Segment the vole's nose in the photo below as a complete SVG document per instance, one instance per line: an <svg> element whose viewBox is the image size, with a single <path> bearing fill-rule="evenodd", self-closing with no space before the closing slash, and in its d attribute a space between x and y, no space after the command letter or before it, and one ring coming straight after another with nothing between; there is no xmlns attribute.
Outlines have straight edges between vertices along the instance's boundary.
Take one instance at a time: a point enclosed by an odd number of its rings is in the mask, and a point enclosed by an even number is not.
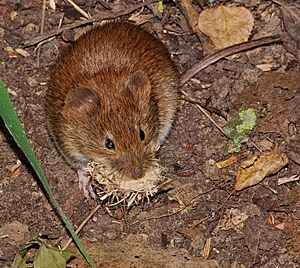
<svg viewBox="0 0 300 268"><path fill-rule="evenodd" d="M120 157L117 162L117 165L121 171L122 170L128 177L128 179L132 179L135 180L143 178L145 175L145 171L143 166L143 162L139 157L133 158L132 157L130 158L126 157L122 156L124 157Z"/></svg>

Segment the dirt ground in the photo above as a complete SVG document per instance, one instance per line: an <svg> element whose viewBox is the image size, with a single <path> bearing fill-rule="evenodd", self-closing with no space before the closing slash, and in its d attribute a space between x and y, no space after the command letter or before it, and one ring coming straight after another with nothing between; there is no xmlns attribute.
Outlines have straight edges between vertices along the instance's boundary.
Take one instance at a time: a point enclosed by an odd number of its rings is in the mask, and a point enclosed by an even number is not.
<svg viewBox="0 0 300 268"><path fill-rule="evenodd" d="M255 267L274 267L297 268L300 262L300 185L298 181L277 185L278 178L300 175L300 87L299 54L300 44L288 37L284 42L261 47L242 53L236 57L221 60L202 71L186 84L183 88L189 95L220 112L210 114L222 127L226 121L220 114L230 119L240 107L254 107L259 113L258 123L248 142L243 145L242 151L256 153L258 147L263 151L270 150L276 142L289 159L288 165L259 184L236 193L225 202L234 187L237 163L225 169L218 169L214 163L228 158L222 152L226 139L212 123L191 103L182 101L173 129L159 152L160 161L168 178L172 180L172 189L158 194L148 203L132 207L128 212L121 207L113 208L102 207L84 227L80 235L98 267L230 267L234 268ZM91 26L76 27L57 35L41 45L24 46L40 34L42 15L42 0L0 0L0 75L8 88L11 98L33 148L49 180L57 199L76 228L96 205L97 201L87 201L78 187L76 174L65 162L54 146L46 129L44 108L47 83L51 67L60 51ZM48 245L56 247L64 245L68 238L66 231L42 192L32 171L0 120L0 267L10 267L15 255L24 244L38 237ZM148 7L117 18L121 20L128 20L132 14L140 13L135 20L165 43L181 73L185 72L202 59L209 51L208 39L202 36L202 43L189 29L184 16L177 1L165 1L163 16L156 14ZM249 0L245 1L226 1L234 4L241 3L251 11L255 19L255 25L250 39L284 33L288 30L283 22L282 10L272 1ZM63 1L58 0L55 11L47 6L45 17L45 33L58 28L60 21L63 27L81 19L80 14ZM117 12L142 1L116 1L76 0L78 5L93 16L102 12ZM87 267L79 256L69 267ZM209 1L194 1L195 8L207 7ZM15 50L21 48L29 54L22 55ZM19 159L22 163L16 168Z"/></svg>

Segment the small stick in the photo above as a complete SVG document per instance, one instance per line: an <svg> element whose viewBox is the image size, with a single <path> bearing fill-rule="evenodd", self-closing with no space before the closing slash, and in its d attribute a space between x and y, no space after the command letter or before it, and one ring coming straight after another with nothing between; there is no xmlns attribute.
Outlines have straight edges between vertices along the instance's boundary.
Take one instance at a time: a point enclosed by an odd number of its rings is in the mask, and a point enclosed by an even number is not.
<svg viewBox="0 0 300 268"><path fill-rule="evenodd" d="M10 236L6 235L2 235L1 234L0 239L8 238Z"/></svg>
<svg viewBox="0 0 300 268"><path fill-rule="evenodd" d="M204 259L208 259L209 255L210 255L210 251L211 245L212 237L209 237L206 241L204 246L203 253L202 255Z"/></svg>
<svg viewBox="0 0 300 268"><path fill-rule="evenodd" d="M237 192L235 189L233 189L223 202L218 208L217 211L219 211L223 208L230 198L232 196Z"/></svg>
<svg viewBox="0 0 300 268"><path fill-rule="evenodd" d="M217 115L218 116L220 116L227 121L227 114L218 109L214 107L205 105L205 103L197 99L193 98L189 96L188 97L184 96L184 95L180 90L180 92L183 96L180 98L185 101L193 104L197 104L199 105L211 113L213 113Z"/></svg>
<svg viewBox="0 0 300 268"><path fill-rule="evenodd" d="M158 1L156 0L149 0L132 6L121 11L114 13L107 13L109 12L95 14L95 16L89 19L81 21L77 21L71 24L65 26L58 29L54 29L50 31L46 34L39 36L25 42L24 47L27 47L32 46L44 40L57 35L67 30L75 28L81 26L104 20L112 19L120 17L128 14L144 6Z"/></svg>
<svg viewBox="0 0 300 268"><path fill-rule="evenodd" d="M209 214L208 216L204 216L206 217L199 219L201 220L197 220L195 223L194 221L192 228L195 228L203 222L209 219L210 218Z"/></svg>
<svg viewBox="0 0 300 268"><path fill-rule="evenodd" d="M101 206L102 205L97 205L94 209L85 219L80 225L75 232L77 234L79 233L86 224L99 209ZM72 241L72 239L69 239L62 249L61 251L63 251L67 249L68 248Z"/></svg>
<svg viewBox="0 0 300 268"><path fill-rule="evenodd" d="M44 0L43 0L42 9L42 16L41 25L40 34L43 34L44 32L45 18L46 2L48 1Z"/></svg>
<svg viewBox="0 0 300 268"><path fill-rule="evenodd" d="M76 3L71 0L66 0L67 2L71 4L74 8L76 10L81 14L87 19L91 19L91 16L86 12L79 7Z"/></svg>
<svg viewBox="0 0 300 268"><path fill-rule="evenodd" d="M192 68L183 74L181 76L181 84L183 85L199 72L207 67L212 64L225 57L247 50L258 47L264 45L270 44L282 41L281 37L279 36L272 36L268 37L264 37L256 40L249 41L239 44L234 45L217 51L211 55L208 56L202 59L199 63L195 64Z"/></svg>
<svg viewBox="0 0 300 268"><path fill-rule="evenodd" d="M284 183L292 182L300 180L300 174L296 175L298 174L288 177L283 177L278 179L277 185L286 184Z"/></svg>
<svg viewBox="0 0 300 268"><path fill-rule="evenodd" d="M45 0L43 0L42 7L42 17L41 22L40 33L42 36L44 32L45 18L45 14L47 1ZM40 64L40 52L41 46L39 46L37 50L37 54L36 63L37 68L39 68Z"/></svg>
<svg viewBox="0 0 300 268"><path fill-rule="evenodd" d="M230 139L223 130L216 122L209 114L205 109L198 104L195 104L200 111L215 125L224 136ZM188 94L186 92L182 91L180 91L180 93L189 98Z"/></svg>
<svg viewBox="0 0 300 268"><path fill-rule="evenodd" d="M110 10L112 9L110 5L103 0L98 0L99 4L103 6L105 9Z"/></svg>
<svg viewBox="0 0 300 268"><path fill-rule="evenodd" d="M33 50L36 51L44 44L53 40L55 37L51 37L51 38L45 40L37 44L36 48Z"/></svg>

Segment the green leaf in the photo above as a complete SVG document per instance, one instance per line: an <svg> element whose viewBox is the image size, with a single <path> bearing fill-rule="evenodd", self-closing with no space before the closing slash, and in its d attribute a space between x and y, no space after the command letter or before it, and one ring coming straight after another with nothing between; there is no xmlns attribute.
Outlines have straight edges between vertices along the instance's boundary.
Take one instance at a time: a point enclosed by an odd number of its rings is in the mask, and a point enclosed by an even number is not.
<svg viewBox="0 0 300 268"><path fill-rule="evenodd" d="M22 258L20 254L18 252L15 256L12 266L12 268L28 268L30 267L26 264L26 260Z"/></svg>
<svg viewBox="0 0 300 268"><path fill-rule="evenodd" d="M62 256L60 252L52 249L47 248L45 245L41 245L35 257L33 262L34 266L34 268L65 268L66 266L66 261Z"/></svg>
<svg viewBox="0 0 300 268"><path fill-rule="evenodd" d="M8 130L13 137L18 146L19 146L25 155L32 166L44 188L48 196L50 202L53 207L67 228L76 244L90 266L90 267L94 268L95 267L90 257L83 246L80 240L73 229L71 224L54 198L51 188L44 174L42 169L37 160L32 150L28 140L24 132L20 122L9 98L8 93L2 81L0 79L0 114Z"/></svg>
<svg viewBox="0 0 300 268"><path fill-rule="evenodd" d="M71 252L66 250L61 253L62 256L66 261L67 262L75 255Z"/></svg>
<svg viewBox="0 0 300 268"><path fill-rule="evenodd" d="M161 13L162 14L164 10L164 8L163 1L161 0L159 1L158 2L158 9L159 13Z"/></svg>
<svg viewBox="0 0 300 268"><path fill-rule="evenodd" d="M248 136L252 129L255 127L257 118L256 112L254 109L250 108L243 108L237 113L231 121L227 123L225 127L223 129L225 133L230 139L225 146L224 150L225 154L233 153L239 151L242 143L246 142L248 140Z"/></svg>

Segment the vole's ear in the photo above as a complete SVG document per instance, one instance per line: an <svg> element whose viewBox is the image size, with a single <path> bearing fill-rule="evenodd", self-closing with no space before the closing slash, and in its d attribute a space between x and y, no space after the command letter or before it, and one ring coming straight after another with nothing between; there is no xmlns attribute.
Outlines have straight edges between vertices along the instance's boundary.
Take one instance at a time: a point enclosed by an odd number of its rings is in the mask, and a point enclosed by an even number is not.
<svg viewBox="0 0 300 268"><path fill-rule="evenodd" d="M100 100L97 94L92 90L88 88L79 88L72 91L70 91L65 100L64 110L68 111L75 110L75 111L89 114L89 115L93 114L96 110L100 108Z"/></svg>
<svg viewBox="0 0 300 268"><path fill-rule="evenodd" d="M137 71L129 77L129 78L126 85L126 89L130 91L133 95L134 96L141 100L146 98L146 99L150 97L151 89L151 85L149 79L146 74L142 71Z"/></svg>

